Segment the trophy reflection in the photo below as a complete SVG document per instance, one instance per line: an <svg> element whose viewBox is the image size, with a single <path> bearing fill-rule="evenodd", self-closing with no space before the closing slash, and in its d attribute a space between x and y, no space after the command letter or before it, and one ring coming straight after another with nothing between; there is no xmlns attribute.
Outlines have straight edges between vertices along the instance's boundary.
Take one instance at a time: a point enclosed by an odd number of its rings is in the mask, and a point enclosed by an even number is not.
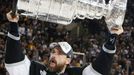
<svg viewBox="0 0 134 75"><path fill-rule="evenodd" d="M104 15L107 25L112 26L116 26L114 25L121 26L124 20L125 12L126 12L127 0L110 0L108 4L105 3L105 0L18 0L17 6L18 8L18 10L22 10L26 12L21 13L21 15L24 15L35 18L35 17L39 19L40 20L52 22L66 25L71 23L73 20L77 18L82 19L88 18L89 19L101 19Z"/></svg>

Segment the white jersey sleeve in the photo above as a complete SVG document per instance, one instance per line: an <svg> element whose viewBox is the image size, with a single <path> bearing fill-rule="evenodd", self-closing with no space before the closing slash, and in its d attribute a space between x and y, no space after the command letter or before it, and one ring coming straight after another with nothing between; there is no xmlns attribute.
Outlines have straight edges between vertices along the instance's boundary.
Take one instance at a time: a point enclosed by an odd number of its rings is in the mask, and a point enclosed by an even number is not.
<svg viewBox="0 0 134 75"><path fill-rule="evenodd" d="M5 66L10 75L29 75L30 66L31 62L30 61L27 57L26 55L25 58L23 61L11 64L5 64Z"/></svg>
<svg viewBox="0 0 134 75"><path fill-rule="evenodd" d="M82 73L82 75L103 75L101 74L95 70L93 68L91 64L85 68Z"/></svg>

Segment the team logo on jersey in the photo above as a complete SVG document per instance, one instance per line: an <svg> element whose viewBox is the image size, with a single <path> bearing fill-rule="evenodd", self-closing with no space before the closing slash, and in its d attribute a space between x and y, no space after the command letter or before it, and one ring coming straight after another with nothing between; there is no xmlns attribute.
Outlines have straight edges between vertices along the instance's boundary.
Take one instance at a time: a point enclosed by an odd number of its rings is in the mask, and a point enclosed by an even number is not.
<svg viewBox="0 0 134 75"><path fill-rule="evenodd" d="M46 75L47 74L45 70L40 70L40 75Z"/></svg>
<svg viewBox="0 0 134 75"><path fill-rule="evenodd" d="M110 38L110 40L113 44L115 39L115 38Z"/></svg>

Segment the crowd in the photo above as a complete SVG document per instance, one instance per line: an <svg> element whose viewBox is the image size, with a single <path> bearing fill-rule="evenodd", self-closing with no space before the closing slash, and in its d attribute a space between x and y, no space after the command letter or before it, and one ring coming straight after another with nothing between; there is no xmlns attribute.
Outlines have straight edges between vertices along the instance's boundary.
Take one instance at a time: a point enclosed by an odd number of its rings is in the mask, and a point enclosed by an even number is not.
<svg viewBox="0 0 134 75"><path fill-rule="evenodd" d="M36 19L31 19L27 17L21 17L20 21L19 22L19 32L21 36L21 41L22 47L24 51L23 51L29 58L31 60L39 61L40 63L45 64L47 65L49 58L48 60L50 50L49 48L49 44L53 42L64 41L66 41L70 43L73 48L74 51L76 52L85 53L85 56L77 55L75 55L70 66L71 67L75 67L73 66L80 67L86 65L90 63L94 60L100 51L103 44L107 37L107 30L106 25L103 19L101 20L76 20L72 23L78 24L76 26L71 29L73 30L68 29L68 27L52 23L51 23L40 21ZM133 21L133 19L129 17L127 15L127 17L123 26L124 28L124 33L118 37L117 46L117 51L114 57L113 66L111 71L111 75L134 75L134 27L131 21L126 20L128 19ZM7 75L7 73L4 66L5 44L6 44L6 35L8 30L8 26L9 22L6 19L5 14L10 10L10 6L7 4L8 0L6 0L4 1L0 0L0 75ZM75 34L78 33L79 31L79 34ZM60 28L58 27L61 26ZM85 57L84 59L82 58ZM79 30L78 28L79 26Z"/></svg>

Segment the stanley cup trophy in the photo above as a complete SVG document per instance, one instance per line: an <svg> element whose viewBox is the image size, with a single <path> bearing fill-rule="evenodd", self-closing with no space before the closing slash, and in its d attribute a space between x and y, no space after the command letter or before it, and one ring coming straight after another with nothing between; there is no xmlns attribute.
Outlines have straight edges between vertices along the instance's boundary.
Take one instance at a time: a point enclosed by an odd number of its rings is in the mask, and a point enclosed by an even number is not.
<svg viewBox="0 0 134 75"><path fill-rule="evenodd" d="M84 18L92 19L96 18L97 19L101 19L103 15L105 18L105 22L106 20L107 25L114 26L116 25L119 26L123 24L125 13L126 12L127 0L110 0L108 4L105 3L105 0L18 0L17 6L18 10L20 10L25 11L20 15L25 15L34 18L38 18L40 20L52 22L66 25L71 23L73 19L79 18L80 19L86 19Z"/></svg>

